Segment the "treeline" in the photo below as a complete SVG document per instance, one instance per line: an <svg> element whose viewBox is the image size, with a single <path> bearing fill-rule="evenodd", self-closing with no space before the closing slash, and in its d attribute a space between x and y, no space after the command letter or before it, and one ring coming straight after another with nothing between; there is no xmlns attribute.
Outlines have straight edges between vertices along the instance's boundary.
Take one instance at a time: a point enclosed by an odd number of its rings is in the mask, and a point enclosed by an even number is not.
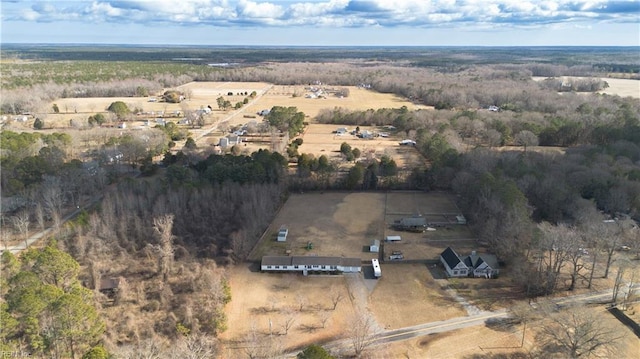
<svg viewBox="0 0 640 359"><path fill-rule="evenodd" d="M409 67L393 64L371 66L343 63L277 63L219 70L206 66L181 68L171 65L131 63L120 64L130 71L117 71L118 76L99 80L91 78L94 69L89 68L76 72L72 66L80 66L72 62L71 69L61 68L46 77L47 81L12 84L3 94L0 110L4 113L42 112L44 104L57 98L76 97L144 96L164 88L173 87L192 81L260 81L285 85L297 85L314 83L318 81L336 86L352 86L364 84L379 92L394 93L420 103L443 109L476 108L494 105L518 111L537 111L550 114L563 109L557 102L556 91L597 91L607 85L597 78L598 70L584 65L572 67L564 65L535 64L505 65L480 65L458 66L452 69L416 67ZM586 79L573 79L571 87L564 87L555 80L539 83L531 80L531 76L586 76ZM88 77L69 82L78 72ZM31 70L17 68L10 73L25 71L31 74ZM138 70L140 66L150 66L149 70ZM15 76L17 80L30 76ZM59 81L56 76L63 76Z"/></svg>

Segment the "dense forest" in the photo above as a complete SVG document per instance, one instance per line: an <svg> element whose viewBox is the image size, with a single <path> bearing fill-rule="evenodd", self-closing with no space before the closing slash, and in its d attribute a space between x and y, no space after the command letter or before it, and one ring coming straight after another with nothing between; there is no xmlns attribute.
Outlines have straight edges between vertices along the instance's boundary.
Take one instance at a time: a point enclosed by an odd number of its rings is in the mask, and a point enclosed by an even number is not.
<svg viewBox="0 0 640 359"><path fill-rule="evenodd" d="M196 345L207 356L216 351L215 335L227 328L223 307L232 297L227 284L225 265L245 260L291 190L370 190L407 189L452 191L478 239L512 268L514 283L534 296L591 285L596 261L604 265L609 276L612 255L622 244L640 255L640 100L593 93L608 85L599 78L605 72L636 65L625 53L594 53L577 51L576 60L562 62L528 61L510 55L508 64L495 59L509 52L477 52L474 62L465 60L461 53L441 51L442 57L428 60L389 58L403 53L390 51L374 56L371 49L362 49L361 56L338 62L261 62L223 69L213 68L195 62L152 72L141 62L119 77L88 78L72 83L56 80L14 84L2 97L2 113L39 112L49 100L66 96L134 96L190 81L264 81L280 84L305 84L318 81L334 85L365 85L377 91L397 94L435 109L410 111L406 107L361 111L338 108L324 109L314 121L331 124L393 126L396 136L413 139L428 165L400 174L392 157L370 158L351 165L356 149L344 147L340 149L351 168L346 172L325 158L304 153L304 142L294 137L303 130L305 116L293 108L278 108L267 122L292 136L286 154L262 150L249 155L237 152L210 156L193 149L166 155L160 165L151 159L166 152L173 136L170 128L151 129L144 142L133 136L106 136L87 162L80 161L69 135L1 131L2 195L11 199L3 210L2 227L13 229L17 237L25 241L31 227L57 227L56 239L43 249L32 249L16 258L6 252L2 259L2 319L11 326L2 331L2 350L27 352L50 357L79 357L88 352L125 356L140 351L160 351L166 357L180 357ZM64 212L96 196L95 206L63 226ZM119 282L116 293L101 291L104 279ZM583 247L592 250L593 263L585 264L579 260ZM531 76L570 76L566 82L551 79L534 81ZM29 68L18 65L9 69L15 78L23 76ZM571 268L570 283L558 280L561 268ZM123 151L121 164L110 157L115 144ZM43 60L45 49L37 53L12 54ZM68 317L55 318L58 308L85 308L67 311ZM289 161L297 163L295 172L287 169ZM179 50L162 56L182 57ZM543 59L548 49L534 54ZM295 56L310 56L301 49ZM52 71L61 70L52 60Z"/></svg>

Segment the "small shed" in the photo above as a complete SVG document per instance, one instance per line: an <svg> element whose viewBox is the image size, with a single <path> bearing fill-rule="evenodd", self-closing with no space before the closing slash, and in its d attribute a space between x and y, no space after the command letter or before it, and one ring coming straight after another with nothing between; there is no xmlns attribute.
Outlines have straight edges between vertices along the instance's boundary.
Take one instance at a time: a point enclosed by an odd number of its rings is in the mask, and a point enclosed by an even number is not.
<svg viewBox="0 0 640 359"><path fill-rule="evenodd" d="M378 239L374 240L373 240L371 245L370 246L370 252L374 253L378 253L380 249L380 240L376 240Z"/></svg>
<svg viewBox="0 0 640 359"><path fill-rule="evenodd" d="M286 242L288 234L288 228L284 226L281 226L278 233L277 237L277 241L280 242Z"/></svg>
<svg viewBox="0 0 640 359"><path fill-rule="evenodd" d="M456 218L457 224L459 224L463 225L467 223L467 222L466 218L462 215L457 215Z"/></svg>
<svg viewBox="0 0 640 359"><path fill-rule="evenodd" d="M388 242L392 242L401 241L401 236L400 236L394 235L396 236L386 236L386 241Z"/></svg>

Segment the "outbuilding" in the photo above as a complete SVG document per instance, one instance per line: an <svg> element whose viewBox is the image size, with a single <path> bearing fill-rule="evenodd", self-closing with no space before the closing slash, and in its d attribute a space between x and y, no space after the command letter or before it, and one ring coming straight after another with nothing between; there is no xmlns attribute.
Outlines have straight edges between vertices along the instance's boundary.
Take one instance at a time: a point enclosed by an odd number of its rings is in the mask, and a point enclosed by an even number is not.
<svg viewBox="0 0 640 359"><path fill-rule="evenodd" d="M288 228L284 226L281 226L278 233L277 237L277 241L280 242L286 242L288 234Z"/></svg>
<svg viewBox="0 0 640 359"><path fill-rule="evenodd" d="M374 253L378 253L380 249L380 240L373 240L371 245L370 246L370 252Z"/></svg>
<svg viewBox="0 0 640 359"><path fill-rule="evenodd" d="M401 236L393 235L391 236L386 236L386 241L389 242L395 242L400 241L402 240Z"/></svg>

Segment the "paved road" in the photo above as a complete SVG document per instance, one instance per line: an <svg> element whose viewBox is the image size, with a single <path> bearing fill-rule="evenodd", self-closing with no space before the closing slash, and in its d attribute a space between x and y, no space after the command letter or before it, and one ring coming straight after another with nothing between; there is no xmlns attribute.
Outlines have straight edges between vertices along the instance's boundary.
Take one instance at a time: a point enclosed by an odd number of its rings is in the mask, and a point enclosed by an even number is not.
<svg viewBox="0 0 640 359"><path fill-rule="evenodd" d="M391 330L387 330L377 334L372 335L369 339L372 347L388 343L406 340L431 334L451 331L474 326L484 325L490 319L502 319L510 317L507 309L492 311L484 311L477 314L454 318L447 320L427 323ZM587 293L552 299L555 304L560 307L570 304L602 303L611 300L612 296L612 290L603 290L605 291ZM341 339L323 344L323 347L334 352L343 353L353 353L352 344L349 339ZM289 353L281 358L293 358L297 353ZM640 283L633 286L633 288L640 288ZM629 287L625 285L621 290L621 296L624 287Z"/></svg>
<svg viewBox="0 0 640 359"><path fill-rule="evenodd" d="M53 226L30 236L27 240L25 246L25 241L21 241L21 242L15 245L6 247L1 250L3 251L8 250L13 254L17 254L24 250L28 247L36 243L42 239L48 237L54 230ZM80 212L93 206L98 202L104 197L104 193L102 193L97 195L90 200L86 203L78 207L74 210L66 215L61 219L61 226L79 214ZM107 188L105 191L109 190Z"/></svg>

